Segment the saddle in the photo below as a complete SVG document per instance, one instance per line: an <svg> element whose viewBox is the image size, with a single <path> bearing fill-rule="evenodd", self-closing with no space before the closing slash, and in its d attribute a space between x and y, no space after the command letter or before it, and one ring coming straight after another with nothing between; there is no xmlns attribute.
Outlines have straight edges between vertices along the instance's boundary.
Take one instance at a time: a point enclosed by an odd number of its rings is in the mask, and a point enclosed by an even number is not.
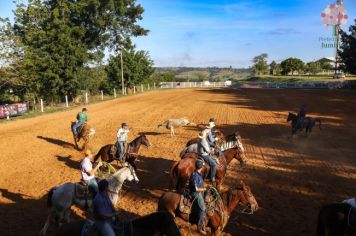
<svg viewBox="0 0 356 236"><path fill-rule="evenodd" d="M77 129L77 134L80 134L86 123L82 123Z"/></svg>
<svg viewBox="0 0 356 236"><path fill-rule="evenodd" d="M88 185L83 182L80 182L75 184L75 196L77 199L86 200L92 200L94 197L94 191Z"/></svg>
<svg viewBox="0 0 356 236"><path fill-rule="evenodd" d="M347 220L348 225L351 229L356 230L356 207L351 207L349 211L349 212Z"/></svg>

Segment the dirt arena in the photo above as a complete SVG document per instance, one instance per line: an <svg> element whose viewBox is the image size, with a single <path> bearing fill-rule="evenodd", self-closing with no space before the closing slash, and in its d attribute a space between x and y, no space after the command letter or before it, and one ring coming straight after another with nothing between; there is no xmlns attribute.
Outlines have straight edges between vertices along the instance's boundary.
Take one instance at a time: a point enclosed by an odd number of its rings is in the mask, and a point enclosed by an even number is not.
<svg viewBox="0 0 356 236"><path fill-rule="evenodd" d="M195 123L206 123L210 117L216 117L219 127L226 133L240 131L246 151L248 163L241 167L235 159L229 167L228 177L224 187L233 186L240 178L250 185L261 209L253 215L242 215L234 212L225 230L225 235L315 235L317 214L321 205L331 202L336 202L356 196L356 93L351 91L325 90L231 90L226 89L206 90L181 89L145 93L87 106L89 113L89 124L97 130L90 143L91 149L96 153L101 146L115 141L116 131L121 123L125 121L133 129L128 138L131 140L142 132L146 132L153 147L140 149L140 157L137 163L140 183L136 185L130 184L124 188L123 198L118 205L122 212L121 219L132 219L155 211L158 197L167 189L169 181L169 169L188 139L198 136L198 130L194 127L180 128L176 130L176 137L171 138L167 129L156 129L157 124L169 118L177 118L185 116ZM80 108L46 115L29 119L0 123L0 235L37 235L44 223L47 216L46 199L48 190L52 187L70 181L80 181L79 163L84 154L74 149L72 136L69 126ZM290 126L286 122L288 111L296 111L301 104L306 104L309 115L319 117L323 122L321 131L315 128L309 137L299 133L295 138L290 139ZM73 207L72 219L83 217L83 211ZM178 223L185 235L189 235L188 225L179 219ZM192 235L196 231L196 226L192 226Z"/></svg>

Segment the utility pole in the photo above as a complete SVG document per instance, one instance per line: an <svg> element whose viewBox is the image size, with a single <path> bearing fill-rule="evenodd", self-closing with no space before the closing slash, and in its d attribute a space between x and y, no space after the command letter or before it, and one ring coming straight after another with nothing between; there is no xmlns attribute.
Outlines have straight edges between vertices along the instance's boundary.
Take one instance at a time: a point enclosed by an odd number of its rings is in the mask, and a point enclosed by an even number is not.
<svg viewBox="0 0 356 236"><path fill-rule="evenodd" d="M125 95L125 91L124 86L125 88L124 84L123 69L123 55L122 57L123 52L123 48L121 47L120 57L121 61L121 74L122 90L122 94Z"/></svg>

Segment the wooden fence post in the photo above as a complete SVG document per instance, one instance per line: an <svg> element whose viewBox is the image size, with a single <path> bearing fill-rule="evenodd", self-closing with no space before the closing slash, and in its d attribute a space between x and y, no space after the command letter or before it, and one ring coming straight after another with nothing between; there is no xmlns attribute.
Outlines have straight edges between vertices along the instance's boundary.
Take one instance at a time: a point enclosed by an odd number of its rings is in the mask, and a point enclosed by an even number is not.
<svg viewBox="0 0 356 236"><path fill-rule="evenodd" d="M41 111L42 112L44 112L43 101L44 100L40 99Z"/></svg>

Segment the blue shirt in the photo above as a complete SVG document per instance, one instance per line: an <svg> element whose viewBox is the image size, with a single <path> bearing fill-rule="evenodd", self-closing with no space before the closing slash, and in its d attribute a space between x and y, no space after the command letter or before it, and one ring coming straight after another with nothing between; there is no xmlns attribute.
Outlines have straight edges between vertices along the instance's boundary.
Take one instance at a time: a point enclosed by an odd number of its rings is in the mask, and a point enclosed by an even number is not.
<svg viewBox="0 0 356 236"><path fill-rule="evenodd" d="M93 202L93 211L94 219L97 220L102 220L104 219L103 216L108 215L114 213L114 209L107 192L100 192L96 194L96 195Z"/></svg>
<svg viewBox="0 0 356 236"><path fill-rule="evenodd" d="M299 115L299 118L303 118L302 117L304 118L306 116L306 112L305 108L301 108L298 115Z"/></svg>
<svg viewBox="0 0 356 236"><path fill-rule="evenodd" d="M191 194L196 192L197 190L197 188L203 188L204 186L204 181L202 175L196 171L194 171L191 176L190 178L189 185L190 192Z"/></svg>

